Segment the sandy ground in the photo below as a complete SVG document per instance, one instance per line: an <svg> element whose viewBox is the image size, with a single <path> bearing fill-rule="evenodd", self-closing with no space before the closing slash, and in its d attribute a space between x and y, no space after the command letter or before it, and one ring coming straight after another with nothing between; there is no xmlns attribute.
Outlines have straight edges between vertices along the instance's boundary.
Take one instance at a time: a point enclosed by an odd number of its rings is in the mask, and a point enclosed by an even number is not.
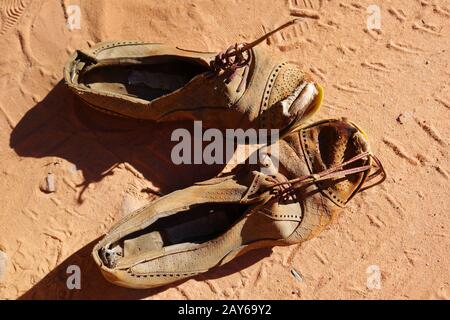
<svg viewBox="0 0 450 320"><path fill-rule="evenodd" d="M377 1L260 0L192 1L50 0L46 1L2 0L0 4L0 93L0 248L5 254L0 255L0 299L72 298L229 299L233 298L318 299L411 299L450 298L449 148L450 122L450 3L445 0L378 1L381 11L381 31L367 30L367 7ZM383 161L390 177L383 186L369 190L355 198L337 222L318 237L300 246L255 251L221 268L174 286L142 291L122 289L104 281L89 257L92 245L116 220L155 197L149 190L171 191L215 175L222 168L176 167L170 163L170 133L175 128L112 118L85 107L60 83L64 62L74 49L87 47L98 41L134 39L165 43L198 50L219 51L238 41L249 41L292 18L297 11L305 8L319 12L320 20L304 22L283 32L262 45L302 63L325 87L325 104L315 119L345 116L355 121L369 133L373 149ZM67 267L76 264L81 268L81 290L67 290ZM80 29L68 30L65 9L76 4L80 9ZM380 286L368 289L367 282L375 276L378 267L380 272ZM46 179L53 179L55 192L46 193Z"/></svg>

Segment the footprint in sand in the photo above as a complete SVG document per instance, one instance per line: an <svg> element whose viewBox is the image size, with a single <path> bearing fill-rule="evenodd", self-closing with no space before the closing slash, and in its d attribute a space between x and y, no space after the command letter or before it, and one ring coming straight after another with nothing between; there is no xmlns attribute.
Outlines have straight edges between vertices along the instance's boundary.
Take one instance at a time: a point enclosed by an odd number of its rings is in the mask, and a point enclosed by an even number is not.
<svg viewBox="0 0 450 320"><path fill-rule="evenodd" d="M315 42L310 36L313 29L313 23L320 19L320 10L323 4L323 1L315 0L287 0L287 6L289 13L292 17L300 18L299 22L291 27L280 32L272 36L268 39L268 44L277 46L282 51L289 51L295 48L306 39L306 41ZM270 30L275 26L271 26L272 28L264 28L266 33L269 29Z"/></svg>
<svg viewBox="0 0 450 320"><path fill-rule="evenodd" d="M385 138L381 139L386 145L388 147L399 157L406 160L408 162L412 165L415 166L419 165L420 163L418 160L409 155L401 145L401 144L395 141Z"/></svg>
<svg viewBox="0 0 450 320"><path fill-rule="evenodd" d="M421 49L413 46L412 45L390 40L387 45L387 48L392 49L398 51L402 53L411 54L418 54L424 51L424 50Z"/></svg>
<svg viewBox="0 0 450 320"><path fill-rule="evenodd" d="M404 10L402 9L397 9L393 7L390 7L388 10L389 13L395 17L398 21L403 22L407 19L407 16Z"/></svg>
<svg viewBox="0 0 450 320"><path fill-rule="evenodd" d="M15 26L21 17L28 6L29 2L25 0L0 0L0 35L6 34L9 30Z"/></svg>

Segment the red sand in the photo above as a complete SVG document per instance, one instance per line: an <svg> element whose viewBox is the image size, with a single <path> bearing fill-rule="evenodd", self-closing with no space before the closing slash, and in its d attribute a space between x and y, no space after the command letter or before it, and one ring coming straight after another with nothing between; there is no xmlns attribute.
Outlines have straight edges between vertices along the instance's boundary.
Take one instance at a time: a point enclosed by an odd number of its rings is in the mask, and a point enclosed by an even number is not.
<svg viewBox="0 0 450 320"><path fill-rule="evenodd" d="M1 6L0 104L0 213L0 246L10 259L0 284L0 298L95 298L220 299L224 298L331 299L351 298L410 299L450 298L449 150L450 90L450 6L446 0L381 1L381 32L367 31L367 8L373 1L264 0L200 1L106 1L52 1L2 0ZM290 19L305 7L321 17L318 21L309 20L269 40L269 48L301 62L325 87L325 104L315 119L346 116L359 124L370 136L372 147L385 164L389 177L384 185L370 190L355 198L336 224L305 245L255 251L205 275L168 288L139 291L116 287L104 281L90 258L90 247L116 220L155 197L141 190L147 188L168 192L214 175L220 168L202 171L192 166L174 167L170 162L169 136L173 127L163 127L112 118L88 109L60 84L63 66L70 52L100 41L119 39L134 39L165 43L199 50L218 51L238 41L249 41ZM81 10L80 29L68 30L63 9L76 4ZM67 266L75 264L81 267L81 290L67 290ZM369 289L366 284L374 264L381 272L381 289ZM56 192L41 192L48 174L53 174Z"/></svg>

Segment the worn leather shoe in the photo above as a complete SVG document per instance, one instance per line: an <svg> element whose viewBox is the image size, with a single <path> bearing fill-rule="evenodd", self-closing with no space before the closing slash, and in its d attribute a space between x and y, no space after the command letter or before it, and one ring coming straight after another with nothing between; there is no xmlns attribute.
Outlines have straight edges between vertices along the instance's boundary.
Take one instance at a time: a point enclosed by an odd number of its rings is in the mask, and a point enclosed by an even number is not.
<svg viewBox="0 0 450 320"><path fill-rule="evenodd" d="M64 69L65 83L79 96L92 107L111 114L156 121L200 120L207 128L253 128L278 129L287 131L303 122L319 108L323 95L322 88L316 83L294 62L287 61L271 52L255 46L274 33L296 21L294 20L269 33L249 44L237 44L220 53L198 52L160 44L132 41L120 41L100 43L86 50L78 50L71 56Z"/></svg>
<svg viewBox="0 0 450 320"><path fill-rule="evenodd" d="M271 172L270 167L275 165L271 153L257 164L241 164L231 172L222 174L217 177L171 193L156 200L126 217L115 226L93 249L93 257L106 278L117 285L133 288L147 288L159 286L206 272L213 267L222 265L247 251L261 247L297 244L312 238L333 221L353 196L359 192L384 180L385 172L379 160L371 153L367 137L356 125L345 119L322 121L300 129L279 140L279 166Z"/></svg>

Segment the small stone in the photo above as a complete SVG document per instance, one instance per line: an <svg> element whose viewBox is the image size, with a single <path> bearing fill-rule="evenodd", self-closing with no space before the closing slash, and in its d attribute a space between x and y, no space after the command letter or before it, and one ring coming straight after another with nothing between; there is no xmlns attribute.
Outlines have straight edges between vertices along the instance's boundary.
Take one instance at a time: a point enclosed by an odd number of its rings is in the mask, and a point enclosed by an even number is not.
<svg viewBox="0 0 450 320"><path fill-rule="evenodd" d="M5 252L4 252L0 250L0 282L1 282L6 272L6 270L8 262L8 258Z"/></svg>
<svg viewBox="0 0 450 320"><path fill-rule="evenodd" d="M408 122L413 117L413 113L408 111L408 112L403 113L401 114L397 117L397 121L401 124L404 124Z"/></svg>
<svg viewBox="0 0 450 320"><path fill-rule="evenodd" d="M55 177L53 173L49 173L41 184L40 186L40 190L46 193L52 193L56 191L56 188Z"/></svg>
<svg viewBox="0 0 450 320"><path fill-rule="evenodd" d="M302 282L304 282L303 278L300 273L300 272L293 268L292 270L291 268L291 273L297 281Z"/></svg>
<svg viewBox="0 0 450 320"><path fill-rule="evenodd" d="M75 164L70 164L67 169L67 170L70 174L74 174L77 173L78 170Z"/></svg>

